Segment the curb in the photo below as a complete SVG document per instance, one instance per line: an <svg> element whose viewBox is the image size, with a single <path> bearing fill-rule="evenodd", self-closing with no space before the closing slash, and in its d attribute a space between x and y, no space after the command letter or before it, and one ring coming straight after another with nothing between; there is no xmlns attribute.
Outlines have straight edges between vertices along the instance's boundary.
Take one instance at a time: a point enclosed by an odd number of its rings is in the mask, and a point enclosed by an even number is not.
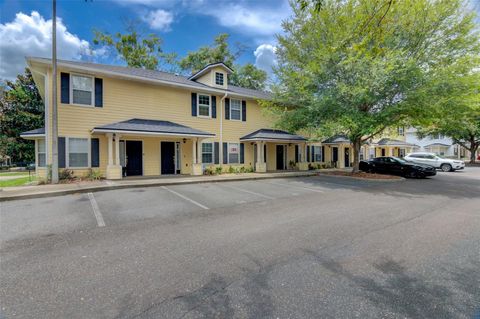
<svg viewBox="0 0 480 319"><path fill-rule="evenodd" d="M316 176L318 172L311 172L313 173L295 174L283 176L282 175L276 176L261 176L241 177L213 180L196 180L176 181L166 182L162 181L140 184L103 185L86 187L77 189L60 190L46 191L42 193L26 194L15 194L3 196L2 192L0 190L0 202L10 201L24 199L52 197L74 194L113 190L117 189L136 188L154 187L163 186L210 183L213 182L217 183L220 182L241 181L252 180L269 179L282 178L305 177Z"/></svg>
<svg viewBox="0 0 480 319"><path fill-rule="evenodd" d="M317 176L327 176L331 177L340 178L350 179L362 181L381 182L389 182L387 183L395 182L399 182L404 181L407 179L403 177L401 177L394 179L379 179L365 178L349 176L337 175L321 173L317 173Z"/></svg>

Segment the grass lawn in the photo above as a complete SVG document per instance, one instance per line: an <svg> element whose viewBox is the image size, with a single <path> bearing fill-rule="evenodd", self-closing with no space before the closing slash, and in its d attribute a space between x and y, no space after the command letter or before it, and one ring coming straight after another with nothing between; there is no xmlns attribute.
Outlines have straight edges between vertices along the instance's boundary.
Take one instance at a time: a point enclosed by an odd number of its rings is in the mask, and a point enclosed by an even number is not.
<svg viewBox="0 0 480 319"><path fill-rule="evenodd" d="M5 176L9 176L24 175L28 175L28 171L9 172L4 172L0 171L0 177ZM32 171L32 175L33 174L36 172Z"/></svg>
<svg viewBox="0 0 480 319"><path fill-rule="evenodd" d="M22 177L14 179L4 180L0 180L0 187L8 187L21 186L36 180L36 176L31 175L33 176L29 177Z"/></svg>

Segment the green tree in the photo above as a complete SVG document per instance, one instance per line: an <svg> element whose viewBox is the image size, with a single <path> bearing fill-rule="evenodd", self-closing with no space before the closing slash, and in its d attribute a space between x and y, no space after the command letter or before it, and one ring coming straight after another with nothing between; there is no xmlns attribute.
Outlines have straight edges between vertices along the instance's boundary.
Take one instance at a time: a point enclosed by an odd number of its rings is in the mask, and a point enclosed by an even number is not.
<svg viewBox="0 0 480 319"><path fill-rule="evenodd" d="M238 65L234 67L234 72L230 75L229 80L232 85L240 86L241 87L259 90L264 90L266 85L267 77L267 73L264 71L259 69L252 64L248 63L242 66Z"/></svg>
<svg viewBox="0 0 480 319"><path fill-rule="evenodd" d="M0 154L11 156L12 162L33 162L35 159L35 154L34 143L20 138L20 134L25 131L39 128L44 126L44 112L43 101L33 80L30 70L27 67L24 74L18 75L15 81L6 81L4 89L0 98Z"/></svg>
<svg viewBox="0 0 480 319"><path fill-rule="evenodd" d="M244 49L242 45L237 44L236 50L233 53L228 43L229 34L220 34L215 37L213 45L200 47L197 51L190 52L182 59L178 63L182 71L191 74L197 72L207 65L212 63L223 62L228 66L233 68L235 71L229 78L229 82L230 84L253 89L264 89L266 84L267 76L266 72L255 67L253 64L249 63L242 66L235 63L238 57L243 53Z"/></svg>
<svg viewBox="0 0 480 319"><path fill-rule="evenodd" d="M127 26L127 32L123 34L119 32L113 35L98 30L94 30L94 34L95 36L93 41L94 45L107 47L115 50L117 54L123 58L129 67L141 68L153 70L167 68L173 64L176 58L176 55L171 53L170 54L164 53L161 47L162 43L162 39L154 34L145 35L138 31L137 30L134 24Z"/></svg>
<svg viewBox="0 0 480 319"><path fill-rule="evenodd" d="M439 88L446 93L444 95L444 101L437 100L432 102L438 105L433 111L435 112L434 116L427 118L427 122L419 123L418 134L421 137L440 134L451 138L453 142L469 150L470 154L470 162L475 163L476 159L475 155L480 145L480 73L475 73L452 82L450 86L443 86Z"/></svg>
<svg viewBox="0 0 480 319"><path fill-rule="evenodd" d="M475 29L474 14L465 10L465 2L460 0L441 1L423 0L405 0L401 1L387 0L323 0L320 6L293 5L294 16L283 24L284 34L278 37L279 45L277 49L278 66L275 70L279 83L273 87L274 99L263 104L272 107L280 117L279 126L292 130L311 130L322 136L341 132L346 134L352 142L354 151L354 171L358 171L360 148L363 142L383 132L386 128L418 118L427 118L434 115L431 102L445 94L440 88L453 82L471 72L472 68L479 65L480 42L478 33Z"/></svg>

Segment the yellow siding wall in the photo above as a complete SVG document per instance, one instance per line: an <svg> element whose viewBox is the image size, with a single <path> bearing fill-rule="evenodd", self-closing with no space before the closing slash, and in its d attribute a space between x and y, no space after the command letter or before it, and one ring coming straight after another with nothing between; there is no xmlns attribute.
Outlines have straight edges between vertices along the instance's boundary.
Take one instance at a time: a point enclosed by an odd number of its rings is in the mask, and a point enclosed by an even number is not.
<svg viewBox="0 0 480 319"><path fill-rule="evenodd" d="M58 88L58 132L60 137L98 137L100 141L100 170L104 175L108 162L107 153L108 142L106 137L100 134L92 136L91 131L94 127L135 118L169 121L188 126L210 133L216 134L212 141L220 142L220 118L223 117L223 142L239 142L239 138L261 128L271 128L273 123L263 115L261 110L256 101L251 99L246 99L247 111L247 121L224 120L224 106L221 101L222 96L216 96L217 115L216 119L195 117L191 115L191 91L187 90L119 79L103 77L103 107L94 107L65 104L60 103L60 74L57 82ZM144 149L144 175L160 175L160 140L169 140L158 137L144 137L122 136L121 139L143 140ZM182 145L182 173L187 174L191 172L192 156L192 141L188 138L186 143ZM245 143L245 166L253 165L253 146L249 143ZM274 161L274 148L268 158ZM51 145L49 145L49 156L51 160ZM69 70L59 70L59 72L69 72ZM80 169L77 174L84 173Z"/></svg>

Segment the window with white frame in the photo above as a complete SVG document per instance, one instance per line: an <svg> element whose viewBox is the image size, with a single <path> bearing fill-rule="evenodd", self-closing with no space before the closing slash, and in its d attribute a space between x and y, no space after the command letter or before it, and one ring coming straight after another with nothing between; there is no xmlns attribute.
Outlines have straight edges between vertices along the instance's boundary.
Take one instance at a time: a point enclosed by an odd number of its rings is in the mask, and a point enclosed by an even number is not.
<svg viewBox="0 0 480 319"><path fill-rule="evenodd" d="M220 85L223 86L224 84L224 74L219 72L216 72L215 75L215 83L216 85Z"/></svg>
<svg viewBox="0 0 480 319"><path fill-rule="evenodd" d="M68 167L88 167L89 165L88 161L89 155L89 140L86 138L68 138Z"/></svg>
<svg viewBox="0 0 480 319"><path fill-rule="evenodd" d="M93 105L94 92L93 87L94 89L94 82L93 77L87 76L75 75L73 73L71 77L72 81L71 85L72 89L72 104L89 105Z"/></svg>
<svg viewBox="0 0 480 319"><path fill-rule="evenodd" d="M321 162L322 160L322 150L321 146L314 146L314 162Z"/></svg>
<svg viewBox="0 0 480 319"><path fill-rule="evenodd" d="M233 99L231 99L230 102L230 119L235 120L241 120L241 100Z"/></svg>
<svg viewBox="0 0 480 319"><path fill-rule="evenodd" d="M213 163L213 143L202 143L202 163L210 164Z"/></svg>
<svg viewBox="0 0 480 319"><path fill-rule="evenodd" d="M199 94L198 95L198 115L201 116L210 117L211 115L211 98L209 95Z"/></svg>
<svg viewBox="0 0 480 319"><path fill-rule="evenodd" d="M38 155L38 161L37 166L40 167L45 167L46 165L46 150L45 139L39 139L37 142L38 147L37 151Z"/></svg>
<svg viewBox="0 0 480 319"><path fill-rule="evenodd" d="M230 164L234 164L239 163L239 143L229 143L228 146L228 161Z"/></svg>
<svg viewBox="0 0 480 319"><path fill-rule="evenodd" d="M404 128L405 127L401 126L397 128L397 132L399 136L404 136Z"/></svg>

